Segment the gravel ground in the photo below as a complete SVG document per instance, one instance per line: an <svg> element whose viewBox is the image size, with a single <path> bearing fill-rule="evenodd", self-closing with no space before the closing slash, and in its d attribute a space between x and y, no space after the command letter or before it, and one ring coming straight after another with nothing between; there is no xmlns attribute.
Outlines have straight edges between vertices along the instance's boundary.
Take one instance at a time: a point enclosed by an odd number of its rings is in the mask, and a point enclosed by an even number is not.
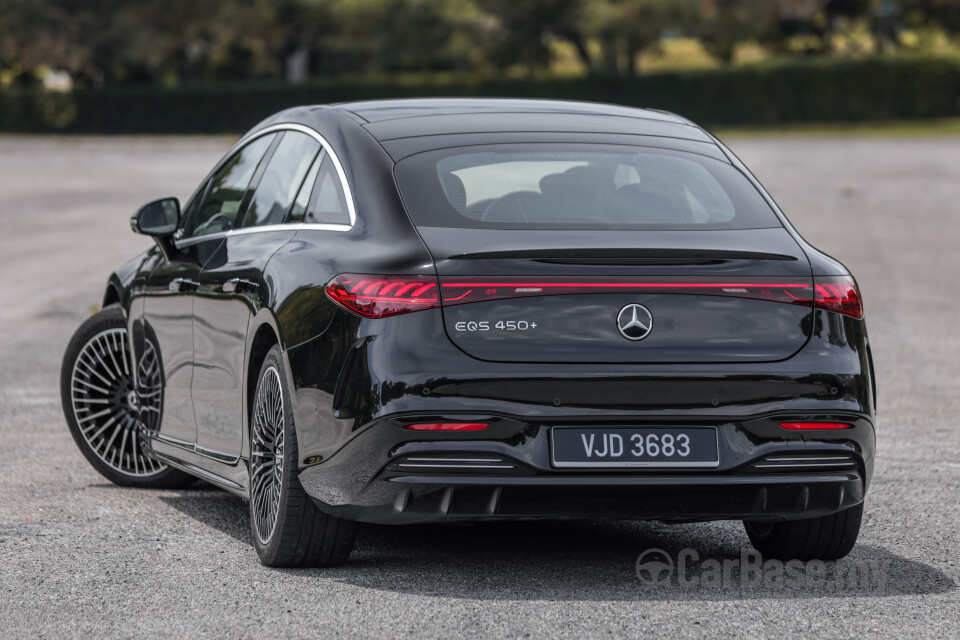
<svg viewBox="0 0 960 640"><path fill-rule="evenodd" d="M735 560L750 546L738 522L668 526L657 523L522 523L467 527L363 527L351 563L335 570L285 571L260 567L250 542L245 502L203 484L183 491L128 490L111 486L83 460L65 429L57 391L60 357L73 330L99 301L107 274L149 243L129 232L128 217L140 203L166 194L184 197L231 142L224 138L0 138L0 489L0 637L314 636L480 637L665 635L684 636L955 637L960 633L958 526L960 512L960 433L953 422L958 413L960 274L960 138L850 138L736 137L729 143L759 175L806 238L852 267L865 295L880 392L877 465L859 545L846 561L825 567L810 565L798 574L803 583L766 580L757 588L734 569L714 587L655 586L638 579L636 560L648 548L664 549L671 558L687 547L704 559ZM689 575L706 583L709 562Z"/></svg>

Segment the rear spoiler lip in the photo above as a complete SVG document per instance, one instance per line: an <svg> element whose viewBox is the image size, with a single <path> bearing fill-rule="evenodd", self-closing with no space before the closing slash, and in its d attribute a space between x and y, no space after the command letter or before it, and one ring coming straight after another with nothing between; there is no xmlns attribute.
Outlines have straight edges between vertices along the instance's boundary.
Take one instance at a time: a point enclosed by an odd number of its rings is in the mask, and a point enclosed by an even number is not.
<svg viewBox="0 0 960 640"><path fill-rule="evenodd" d="M654 249L613 248L615 249L546 249L514 250L470 253L448 256L449 260L504 259L528 259L546 262L573 263L588 260L596 264L608 261L647 261L728 260L777 260L798 261L799 257L783 254L735 250L679 249Z"/></svg>

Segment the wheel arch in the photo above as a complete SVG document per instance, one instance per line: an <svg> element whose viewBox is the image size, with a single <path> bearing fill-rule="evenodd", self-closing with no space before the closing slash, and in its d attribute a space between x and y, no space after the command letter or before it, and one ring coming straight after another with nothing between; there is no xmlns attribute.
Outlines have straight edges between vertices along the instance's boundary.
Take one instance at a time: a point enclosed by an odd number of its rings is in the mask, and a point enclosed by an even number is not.
<svg viewBox="0 0 960 640"><path fill-rule="evenodd" d="M269 308L262 308L258 314L252 319L249 326L245 356L243 392L243 407L244 431L249 437L250 429L250 418L261 367L267 354L275 344L281 348L281 355L286 373L286 383L292 394L294 388L290 364L288 358L274 314ZM249 439L244 445L244 455L249 455Z"/></svg>
<svg viewBox="0 0 960 640"><path fill-rule="evenodd" d="M105 308L112 304L120 304L126 316L131 294L130 288L136 279L154 268L157 258L162 256L157 248L153 247L137 255L120 266L110 273L107 281L102 300L102 307Z"/></svg>
<svg viewBox="0 0 960 640"><path fill-rule="evenodd" d="M115 271L110 274L104 291L101 308L105 308L113 304L117 304L121 306L126 317L127 310L124 298L126 289L125 284L118 273Z"/></svg>
<svg viewBox="0 0 960 640"><path fill-rule="evenodd" d="M112 304L119 304L121 301L121 295L118 287L112 281L107 284L102 303L102 309Z"/></svg>
<svg viewBox="0 0 960 640"><path fill-rule="evenodd" d="M245 419L249 419L260 370L268 352L275 345L281 345L275 322L271 322L273 314L267 314L270 318L255 318L251 325L251 329L248 334L248 342L246 352L244 395Z"/></svg>

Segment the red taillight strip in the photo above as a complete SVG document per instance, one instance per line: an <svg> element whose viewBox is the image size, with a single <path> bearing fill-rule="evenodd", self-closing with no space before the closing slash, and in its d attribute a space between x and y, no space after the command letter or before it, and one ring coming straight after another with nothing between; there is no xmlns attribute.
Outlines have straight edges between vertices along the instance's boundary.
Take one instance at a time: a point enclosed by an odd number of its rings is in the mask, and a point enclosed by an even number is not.
<svg viewBox="0 0 960 640"><path fill-rule="evenodd" d="M560 295L599 293L634 293L641 292L697 294L769 300L794 304L811 305L814 291L809 279L773 282L760 280L725 282L667 281L579 281L540 279L533 281L506 279L444 278L440 282L442 302L445 306L498 299Z"/></svg>
<svg viewBox="0 0 960 640"><path fill-rule="evenodd" d="M683 280L648 280L639 282L634 279L600 280L585 279L581 281L557 278L540 278L535 281L516 278L447 277L438 282L434 277L410 275L387 276L343 274L332 279L326 287L327 294L334 302L363 317L377 318L437 307L503 299L560 295L615 293L693 294L754 299L815 307L857 318L863 318L863 306L855 281L849 276L806 278L782 279L772 282L762 279L740 279L734 282Z"/></svg>
<svg viewBox="0 0 960 640"><path fill-rule="evenodd" d="M815 307L857 318L863 318L863 309L859 291L853 278L849 276L817 277L812 284L810 278L786 279L772 282L764 279L743 279L731 282L687 281L575 281L545 278L534 281L506 278L444 278L440 281L442 304L447 305L463 304L487 300L558 295L599 293L640 292L710 295L764 300Z"/></svg>
<svg viewBox="0 0 960 640"><path fill-rule="evenodd" d="M477 431L486 429L490 423L422 423L416 424L405 425L403 429L422 431Z"/></svg>
<svg viewBox="0 0 960 640"><path fill-rule="evenodd" d="M566 287L587 288L728 288L760 287L787 288L800 288L811 289L811 284L802 282L788 283L745 282L736 283L682 282L539 282L532 283L507 281L493 282L464 282L444 280L441 287L489 287L506 286L520 288Z"/></svg>
<svg viewBox="0 0 960 640"><path fill-rule="evenodd" d="M787 422L779 424L781 427L788 430L832 430L849 429L854 426L850 424L834 422Z"/></svg>

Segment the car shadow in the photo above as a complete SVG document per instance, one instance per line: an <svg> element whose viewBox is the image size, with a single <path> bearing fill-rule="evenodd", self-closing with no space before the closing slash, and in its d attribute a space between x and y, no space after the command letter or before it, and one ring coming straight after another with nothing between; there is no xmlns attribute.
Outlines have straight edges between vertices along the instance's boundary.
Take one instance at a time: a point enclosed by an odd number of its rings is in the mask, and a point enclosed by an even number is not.
<svg viewBox="0 0 960 640"><path fill-rule="evenodd" d="M859 544L845 560L829 563L813 562L777 573L777 561L768 561L757 570L742 572L738 563L752 547L738 522L720 522L668 525L656 522L567 520L395 526L360 525L354 552L346 566L333 569L284 570L292 581L313 581L324 578L366 588L421 595L479 600L507 600L598 601L782 599L879 597L944 593L956 588L954 581L940 570L913 559L905 558L876 545ZM225 492L204 489L159 497L163 503L246 544L251 544L246 502ZM652 552L676 566L684 549L689 556L685 572L662 573L655 582L637 559ZM699 560L689 563L690 550ZM714 571L711 560L721 567Z"/></svg>
<svg viewBox="0 0 960 640"><path fill-rule="evenodd" d="M225 491L216 488L204 482L197 482L186 490L177 491L174 495L159 495L159 500L187 516L230 536L241 543L252 545L252 539L249 524L249 513L246 501Z"/></svg>

